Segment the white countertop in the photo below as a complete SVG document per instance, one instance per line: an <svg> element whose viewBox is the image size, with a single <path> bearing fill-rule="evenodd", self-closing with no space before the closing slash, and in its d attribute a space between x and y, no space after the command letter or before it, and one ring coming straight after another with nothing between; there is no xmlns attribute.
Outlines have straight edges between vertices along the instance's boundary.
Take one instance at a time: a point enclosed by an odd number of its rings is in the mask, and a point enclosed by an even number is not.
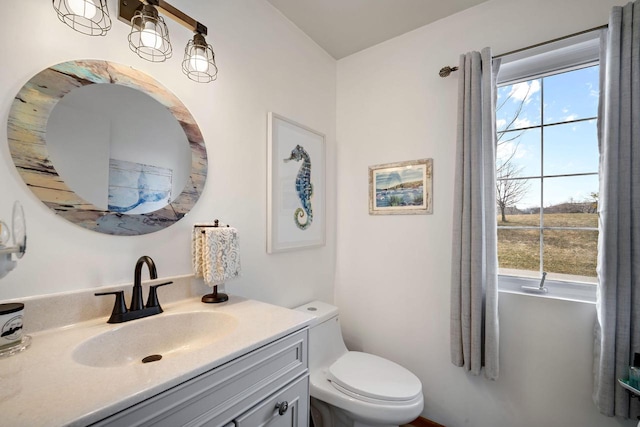
<svg viewBox="0 0 640 427"><path fill-rule="evenodd" d="M158 362L114 367L90 367L75 362L72 357L75 347L88 338L126 324L146 320L142 319L116 325L106 324L107 316L63 327L31 333L32 345L23 352L0 360L0 425L16 427L57 426L82 426L90 424L133 405L270 342L308 325L312 317L300 312L252 300L231 296L228 302L220 304L203 304L198 297L162 306L165 312L158 315L194 311L217 311L232 315L239 321L234 331L201 348L175 355L168 355Z"/></svg>

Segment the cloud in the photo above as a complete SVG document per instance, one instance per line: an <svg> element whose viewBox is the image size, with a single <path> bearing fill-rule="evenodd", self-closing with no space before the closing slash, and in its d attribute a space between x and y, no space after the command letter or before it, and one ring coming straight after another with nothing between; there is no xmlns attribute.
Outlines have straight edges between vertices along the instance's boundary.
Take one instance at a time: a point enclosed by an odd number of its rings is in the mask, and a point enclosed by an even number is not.
<svg viewBox="0 0 640 427"><path fill-rule="evenodd" d="M522 159L528 156L528 152L525 146L520 144L518 140L510 141L498 144L496 152L496 157L499 162L504 162L510 159Z"/></svg>
<svg viewBox="0 0 640 427"><path fill-rule="evenodd" d="M518 101L523 101L526 103L530 102L534 94L540 91L540 80L534 80L527 82L517 83L513 85L510 92L508 96L512 97L513 100Z"/></svg>
<svg viewBox="0 0 640 427"><path fill-rule="evenodd" d="M572 121L577 119L578 117L578 115L576 114L571 114L567 116L562 120L566 122L568 121Z"/></svg>
<svg viewBox="0 0 640 427"><path fill-rule="evenodd" d="M376 179L376 189L385 189L400 184L402 181L400 174L396 171L393 172L376 174L375 181Z"/></svg>
<svg viewBox="0 0 640 427"><path fill-rule="evenodd" d="M527 128L533 126L533 123L527 118L516 118L513 124L512 128L516 129Z"/></svg>

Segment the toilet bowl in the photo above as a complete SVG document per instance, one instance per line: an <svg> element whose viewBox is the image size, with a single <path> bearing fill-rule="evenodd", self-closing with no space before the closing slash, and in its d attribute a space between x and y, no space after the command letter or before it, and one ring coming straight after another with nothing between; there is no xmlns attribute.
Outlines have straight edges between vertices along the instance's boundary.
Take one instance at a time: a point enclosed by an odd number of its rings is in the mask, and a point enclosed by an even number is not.
<svg viewBox="0 0 640 427"><path fill-rule="evenodd" d="M419 416L423 408L422 384L414 374L392 361L367 353L349 351L344 343L341 331L338 310L335 306L318 301L313 301L295 309L316 316L310 326L309 341L309 362L312 417L315 427L393 427L413 421Z"/></svg>

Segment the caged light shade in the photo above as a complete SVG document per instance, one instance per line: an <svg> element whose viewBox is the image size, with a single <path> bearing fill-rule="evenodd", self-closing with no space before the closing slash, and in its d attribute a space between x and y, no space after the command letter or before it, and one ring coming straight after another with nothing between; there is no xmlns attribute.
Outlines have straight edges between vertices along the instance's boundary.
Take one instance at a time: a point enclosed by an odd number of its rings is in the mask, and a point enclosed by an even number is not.
<svg viewBox="0 0 640 427"><path fill-rule="evenodd" d="M129 41L129 46L137 55L146 60L153 62L162 62L172 56L172 49L169 38L168 28L163 18L158 13L155 7L151 5L145 4L141 9L136 12L131 20L131 31L128 37Z"/></svg>
<svg viewBox="0 0 640 427"><path fill-rule="evenodd" d="M200 33L196 33L193 38L186 45L184 58L182 64L183 71L189 79L201 83L209 83L217 78L218 69L215 63L215 55L211 46L207 44L204 36Z"/></svg>
<svg viewBox="0 0 640 427"><path fill-rule="evenodd" d="M74 30L87 35L96 36L104 36L111 27L111 19L108 12L107 4L107 0L53 0L52 4L57 13L59 19Z"/></svg>
<svg viewBox="0 0 640 427"><path fill-rule="evenodd" d="M159 13L164 14L173 20L193 31L195 35L187 44L182 65L183 72L190 79L196 82L205 83L216 80L218 71L215 61L215 55L211 46L206 43L207 27L193 18L171 5L165 0L118 0L118 19L132 26L128 38L130 49L143 59L153 62L164 62L172 56L172 49L168 28L163 17ZM93 36L100 35L104 36L111 27L111 20L107 7L107 2L116 0L52 0L53 7L61 21L76 31Z"/></svg>

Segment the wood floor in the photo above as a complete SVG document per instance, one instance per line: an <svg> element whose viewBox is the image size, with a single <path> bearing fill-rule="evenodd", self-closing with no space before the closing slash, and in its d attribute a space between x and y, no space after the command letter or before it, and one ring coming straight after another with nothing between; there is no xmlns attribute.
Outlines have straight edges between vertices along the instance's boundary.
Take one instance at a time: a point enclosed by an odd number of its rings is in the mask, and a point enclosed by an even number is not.
<svg viewBox="0 0 640 427"><path fill-rule="evenodd" d="M421 417L419 417L419 418L411 422L411 423L400 426L401 427L446 427L442 425L426 419Z"/></svg>

